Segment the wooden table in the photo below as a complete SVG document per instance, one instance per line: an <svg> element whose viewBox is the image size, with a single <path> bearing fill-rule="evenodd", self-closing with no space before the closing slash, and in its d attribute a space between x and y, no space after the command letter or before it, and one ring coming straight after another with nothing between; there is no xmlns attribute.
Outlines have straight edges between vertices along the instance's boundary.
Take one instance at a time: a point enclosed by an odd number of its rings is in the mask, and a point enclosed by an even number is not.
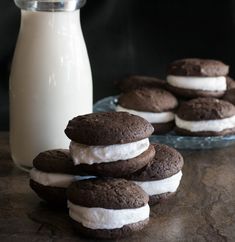
<svg viewBox="0 0 235 242"><path fill-rule="evenodd" d="M169 201L151 208L151 219L148 227L143 231L121 241L135 242L162 241L208 241L212 242L223 241L235 241L235 145L227 148L203 151L186 151L182 152L185 160L185 164L183 170L183 178L177 195ZM8 133L0 133L0 232L0 241L38 242L61 241L65 242L70 241L95 241L85 239L76 234L70 226L66 212L56 211L49 208L31 191L28 185L28 175L15 167L10 157L8 141Z"/></svg>

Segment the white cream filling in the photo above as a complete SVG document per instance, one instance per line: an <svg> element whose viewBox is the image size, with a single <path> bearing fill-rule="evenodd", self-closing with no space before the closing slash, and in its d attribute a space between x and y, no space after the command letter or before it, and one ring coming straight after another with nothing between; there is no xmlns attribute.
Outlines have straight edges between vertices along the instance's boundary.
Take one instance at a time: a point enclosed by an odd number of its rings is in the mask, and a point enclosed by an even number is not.
<svg viewBox="0 0 235 242"><path fill-rule="evenodd" d="M196 121L188 121L181 119L176 115L175 118L176 126L183 129L193 132L208 131L213 131L218 132L222 131L226 129L230 129L235 127L235 115L231 117L222 119L214 120Z"/></svg>
<svg viewBox="0 0 235 242"><path fill-rule="evenodd" d="M164 193L171 192L175 192L177 189L180 183L182 176L182 171L179 171L179 172L172 176L161 180L151 181L134 181L134 183L135 183L141 187L149 196L162 194Z"/></svg>
<svg viewBox="0 0 235 242"><path fill-rule="evenodd" d="M70 144L70 151L75 165L82 164L87 164L91 165L95 163L104 163L116 161L121 160L125 160L133 158L138 156L148 149L150 144L149 143L149 139L147 138L142 140L130 143L122 144L118 144L106 146L90 146L77 143L76 143L72 141Z"/></svg>
<svg viewBox="0 0 235 242"><path fill-rule="evenodd" d="M92 229L112 229L121 228L125 225L139 222L149 218L150 209L148 203L144 206L139 208L125 209L107 209L95 207L91 208L76 205L68 201L69 213L70 217L74 220L80 223L85 227Z"/></svg>
<svg viewBox="0 0 235 242"><path fill-rule="evenodd" d="M48 173L40 171L34 168L30 171L30 178L36 182L45 186L49 186L67 188L75 179L73 175L64 174Z"/></svg>
<svg viewBox="0 0 235 242"><path fill-rule="evenodd" d="M178 76L171 75L167 76L167 81L170 85L181 88L188 89L198 90L209 91L225 91L227 88L226 79L224 76L214 77L202 77L182 76Z"/></svg>
<svg viewBox="0 0 235 242"><path fill-rule="evenodd" d="M57 187L66 188L73 182L78 180L82 180L86 179L95 178L94 176L76 176L67 174L49 173L40 171L35 168L32 168L30 172L30 178L36 182L42 185L46 186Z"/></svg>
<svg viewBox="0 0 235 242"><path fill-rule="evenodd" d="M128 113L136 115L141 117L147 120L148 122L153 123L166 123L171 121L174 120L174 113L172 112L162 112L158 113L154 112L146 112L138 111L130 109L127 109L119 105L116 106L116 111L119 112L128 112Z"/></svg>

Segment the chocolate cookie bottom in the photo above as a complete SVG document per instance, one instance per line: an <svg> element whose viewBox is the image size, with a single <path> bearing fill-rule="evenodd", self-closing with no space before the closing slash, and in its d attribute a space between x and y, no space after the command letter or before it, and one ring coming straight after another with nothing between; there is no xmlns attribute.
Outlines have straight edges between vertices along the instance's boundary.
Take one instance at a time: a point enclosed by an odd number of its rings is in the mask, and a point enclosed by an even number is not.
<svg viewBox="0 0 235 242"><path fill-rule="evenodd" d="M30 180L30 186L40 198L46 201L52 205L56 207L66 207L67 205L67 201L66 190L68 189L64 188L55 187L45 186L40 184L31 179Z"/></svg>
<svg viewBox="0 0 235 242"><path fill-rule="evenodd" d="M161 203L167 200L176 194L176 192L170 193L172 192L168 192L166 193L155 195L149 196L149 205L152 206L156 204Z"/></svg>
<svg viewBox="0 0 235 242"><path fill-rule="evenodd" d="M88 174L90 175L114 177L116 178L126 176L133 173L148 164L153 158L155 154L155 150L153 146L151 144L148 149L144 152L138 156L134 158L126 160L121 160L113 162L106 163L102 163L90 165L84 164L79 165L80 168Z"/></svg>
<svg viewBox="0 0 235 242"><path fill-rule="evenodd" d="M154 128L154 133L152 134L164 134L169 132L174 128L175 124L175 122L173 121L165 123L152 123L152 125Z"/></svg>

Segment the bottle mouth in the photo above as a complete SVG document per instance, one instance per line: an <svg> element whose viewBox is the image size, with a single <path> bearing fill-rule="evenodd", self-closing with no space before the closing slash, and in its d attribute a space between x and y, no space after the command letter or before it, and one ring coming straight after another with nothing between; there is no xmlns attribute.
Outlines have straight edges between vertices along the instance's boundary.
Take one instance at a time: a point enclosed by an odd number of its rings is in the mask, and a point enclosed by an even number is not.
<svg viewBox="0 0 235 242"><path fill-rule="evenodd" d="M32 11L36 11L55 12L59 12L74 11L84 6L86 2L86 0L15 0L15 3L20 9Z"/></svg>

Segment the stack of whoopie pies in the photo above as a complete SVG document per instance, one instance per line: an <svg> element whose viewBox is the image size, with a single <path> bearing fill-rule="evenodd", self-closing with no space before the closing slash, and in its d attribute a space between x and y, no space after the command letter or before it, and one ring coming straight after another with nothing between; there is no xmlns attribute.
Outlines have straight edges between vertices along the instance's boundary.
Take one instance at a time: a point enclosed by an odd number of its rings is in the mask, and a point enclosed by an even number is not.
<svg viewBox="0 0 235 242"><path fill-rule="evenodd" d="M89 114L76 117L69 122L65 130L66 135L71 141L69 150L51 150L40 153L33 161L34 168L30 171L30 186L36 192L38 196L54 206L66 206L69 210L69 215L74 226L81 234L95 238L119 238L143 229L149 221L150 206L172 197L176 192L182 177L183 158L179 152L168 146L160 144L150 144L149 139L152 133L159 134L168 133L176 124L175 132L185 135L204 136L224 135L235 133L235 106L231 103L235 102L235 82L227 76L229 67L220 61L199 59L184 59L173 62L169 65L166 82L156 78L133 76L120 82L119 87L122 91L118 101L117 112L106 112Z"/></svg>
<svg viewBox="0 0 235 242"><path fill-rule="evenodd" d="M176 150L165 145L155 144L149 144L149 138L154 130L153 126L146 120L141 117L124 112L106 112L102 113L95 113L76 117L69 122L65 130L66 135L71 139L69 150L56 150L43 152L34 159L34 167L31 172L30 186L41 198L54 205L63 205L68 204L70 218L75 228L83 235L95 238L119 238L140 230L148 224L150 210L149 205L153 205L169 198L176 192L182 176L183 158Z"/></svg>
<svg viewBox="0 0 235 242"><path fill-rule="evenodd" d="M235 132L235 100L235 83L231 78L227 76L229 71L229 67L220 61L215 60L190 58L192 59L183 59L172 62L168 67L166 81L164 85L157 79L150 78L147 82L147 77L143 77L142 86L141 83L141 76L124 80L118 84L122 92L119 98L116 111L126 111L140 116L145 118L152 123L155 129L154 134L160 134L167 133L176 126L175 131L179 134L187 136L218 136L231 134ZM179 107L177 108L176 96L178 99ZM170 93L171 91L175 97Z"/></svg>

